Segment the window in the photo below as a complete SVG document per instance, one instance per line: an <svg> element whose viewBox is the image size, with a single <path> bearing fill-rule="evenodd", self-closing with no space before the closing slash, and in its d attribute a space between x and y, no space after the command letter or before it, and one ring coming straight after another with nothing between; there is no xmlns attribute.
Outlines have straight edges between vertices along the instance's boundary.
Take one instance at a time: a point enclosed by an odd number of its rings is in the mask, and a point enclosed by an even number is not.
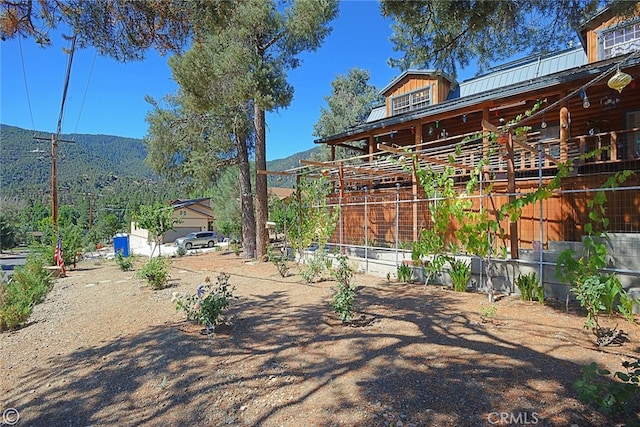
<svg viewBox="0 0 640 427"><path fill-rule="evenodd" d="M392 111L392 116L425 107L431 104L431 85L417 90L394 97L391 101Z"/></svg>
<svg viewBox="0 0 640 427"><path fill-rule="evenodd" d="M631 52L640 50L640 22L636 22L623 26L619 26L613 29L607 30L600 34L601 42L601 59L606 59L625 54Z"/></svg>

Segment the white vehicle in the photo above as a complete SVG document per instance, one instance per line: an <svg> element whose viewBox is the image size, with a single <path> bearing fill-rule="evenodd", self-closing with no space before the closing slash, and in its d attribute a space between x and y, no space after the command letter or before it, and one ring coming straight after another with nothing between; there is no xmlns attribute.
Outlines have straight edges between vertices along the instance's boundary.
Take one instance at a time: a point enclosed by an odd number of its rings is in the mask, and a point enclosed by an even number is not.
<svg viewBox="0 0 640 427"><path fill-rule="evenodd" d="M206 231L202 232L194 232L190 233L184 237L179 238L174 241L177 246L184 246L188 250L194 247L200 246L203 247L214 247L219 240L219 239L216 233L212 231Z"/></svg>

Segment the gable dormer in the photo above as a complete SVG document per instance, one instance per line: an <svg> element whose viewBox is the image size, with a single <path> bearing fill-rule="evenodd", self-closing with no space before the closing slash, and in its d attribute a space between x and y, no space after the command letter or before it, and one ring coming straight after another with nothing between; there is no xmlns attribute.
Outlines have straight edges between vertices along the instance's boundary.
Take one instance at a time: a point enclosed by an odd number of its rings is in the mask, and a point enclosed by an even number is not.
<svg viewBox="0 0 640 427"><path fill-rule="evenodd" d="M608 59L636 51L640 51L640 17L628 17L616 16L610 9L605 9L582 26L580 33L582 41L586 46L586 51L589 63L593 63L599 61Z"/></svg>
<svg viewBox="0 0 640 427"><path fill-rule="evenodd" d="M386 111L386 117L394 116L416 110L445 101L452 87L453 80L442 72L431 70L408 70L395 79L380 92L385 97Z"/></svg>

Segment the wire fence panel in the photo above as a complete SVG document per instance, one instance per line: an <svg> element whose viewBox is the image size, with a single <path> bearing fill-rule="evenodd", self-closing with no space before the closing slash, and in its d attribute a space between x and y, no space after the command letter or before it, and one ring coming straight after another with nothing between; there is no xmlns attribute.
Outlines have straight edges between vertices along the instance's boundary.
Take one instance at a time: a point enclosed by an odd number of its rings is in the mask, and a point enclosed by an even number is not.
<svg viewBox="0 0 640 427"><path fill-rule="evenodd" d="M496 254L507 252L508 258L537 261L543 260L547 264L555 263L555 256L549 256L569 247L579 252L581 242L588 233L584 226L591 222L592 200L600 190L606 195L605 214L609 222L606 230L610 240L611 267L626 272L640 273L640 201L638 197L640 186L632 185L601 190L597 187L585 188L591 181L579 178L569 181L564 190L554 192L549 198L524 205L517 220L517 254L511 253L509 218L504 218L499 222L502 232L495 236L494 249ZM372 250L394 252L390 262L395 266L410 257L411 246L420 238L420 231L433 228L432 209L443 200L435 198L415 197L409 188L383 190L352 194L335 203L335 207L340 206L340 219L330 243L341 248L355 247L360 248L358 254L371 258ZM498 185L494 185L492 193L477 194L461 197L472 200L468 212L477 214L484 210L491 219L497 219L502 206L510 201L509 195ZM518 192L511 197L520 197L537 190L539 183L535 180L519 182ZM459 243L454 235L461 225L452 219L443 237L446 242L455 246Z"/></svg>

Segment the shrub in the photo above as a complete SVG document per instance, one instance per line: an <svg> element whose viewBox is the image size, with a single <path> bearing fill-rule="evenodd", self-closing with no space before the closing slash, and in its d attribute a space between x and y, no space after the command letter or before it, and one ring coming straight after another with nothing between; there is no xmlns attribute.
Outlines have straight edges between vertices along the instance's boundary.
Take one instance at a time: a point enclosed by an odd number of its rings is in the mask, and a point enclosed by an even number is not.
<svg viewBox="0 0 640 427"><path fill-rule="evenodd" d="M169 277L169 265L166 259L162 257L156 257L149 259L148 263L145 263L137 275L138 278L146 280L149 285L152 289L157 290L164 288Z"/></svg>
<svg viewBox="0 0 640 427"><path fill-rule="evenodd" d="M4 330L15 329L24 323L29 317L35 304L43 301L51 286L51 275L44 268L45 264L42 256L37 253L28 257L25 265L17 267L10 281L6 284L0 283L0 330Z"/></svg>
<svg viewBox="0 0 640 427"><path fill-rule="evenodd" d="M272 262L277 268L279 273L283 278L289 276L289 268L286 262L286 255L281 252L277 253L274 249L272 245L267 248L267 256L270 262Z"/></svg>
<svg viewBox="0 0 640 427"><path fill-rule="evenodd" d="M534 297L542 304L544 303L544 287L540 284L535 271L525 275L520 274L516 279L516 285L520 291L520 295L522 300L529 301L533 301Z"/></svg>
<svg viewBox="0 0 640 427"><path fill-rule="evenodd" d="M226 310L233 296L234 287L230 286L229 281L230 275L221 272L217 279L217 286L213 287L209 277L206 277L204 283L199 285L195 294L188 296L178 293L174 293L174 300L176 304L176 310L184 310L188 320L194 321L205 326L205 332L210 333L214 331L215 326L219 325L222 321L224 311Z"/></svg>
<svg viewBox="0 0 640 427"><path fill-rule="evenodd" d="M332 303L335 313L339 315L343 323L349 322L355 309L354 301L355 303L356 292L350 282L354 275L353 269L348 264L348 258L339 254L336 258L338 263L338 267L333 273L334 276L338 283L338 288L333 297Z"/></svg>
<svg viewBox="0 0 640 427"><path fill-rule="evenodd" d="M449 274L452 280L455 291L460 292L466 292L467 288L467 284L471 277L471 264L462 260L458 260L454 258L449 260L450 267Z"/></svg>
<svg viewBox="0 0 640 427"><path fill-rule="evenodd" d="M412 272L411 267L407 265L403 262L397 268L397 276L399 281L408 283L411 282Z"/></svg>
<svg viewBox="0 0 640 427"><path fill-rule="evenodd" d="M312 283L318 280L321 280L323 274L331 265L331 261L325 252L319 249L314 253L314 254L303 267L300 268L300 273L305 283Z"/></svg>
<svg viewBox="0 0 640 427"><path fill-rule="evenodd" d="M183 246L178 246L176 251L176 255L179 257L182 257L186 255L187 253L187 251L185 247ZM218 248L218 246L215 247Z"/></svg>
<svg viewBox="0 0 640 427"><path fill-rule="evenodd" d="M606 414L617 413L632 418L633 404L637 405L640 398L640 358L633 362L623 362L622 365L626 370L626 372L616 372L613 377L618 381L610 381L608 377L610 371L598 368L595 362L582 367L583 377L572 385L577 391L580 399L584 402L597 405L600 411Z"/></svg>
<svg viewBox="0 0 640 427"><path fill-rule="evenodd" d="M116 263L121 270L124 271L129 271L133 269L133 258L131 257L125 257L123 256L122 251L117 251L115 254L115 259Z"/></svg>
<svg viewBox="0 0 640 427"><path fill-rule="evenodd" d="M485 319L490 319L494 318L496 313L497 313L497 306L495 303L491 303L491 304L483 306L480 309L480 313L482 318Z"/></svg>

